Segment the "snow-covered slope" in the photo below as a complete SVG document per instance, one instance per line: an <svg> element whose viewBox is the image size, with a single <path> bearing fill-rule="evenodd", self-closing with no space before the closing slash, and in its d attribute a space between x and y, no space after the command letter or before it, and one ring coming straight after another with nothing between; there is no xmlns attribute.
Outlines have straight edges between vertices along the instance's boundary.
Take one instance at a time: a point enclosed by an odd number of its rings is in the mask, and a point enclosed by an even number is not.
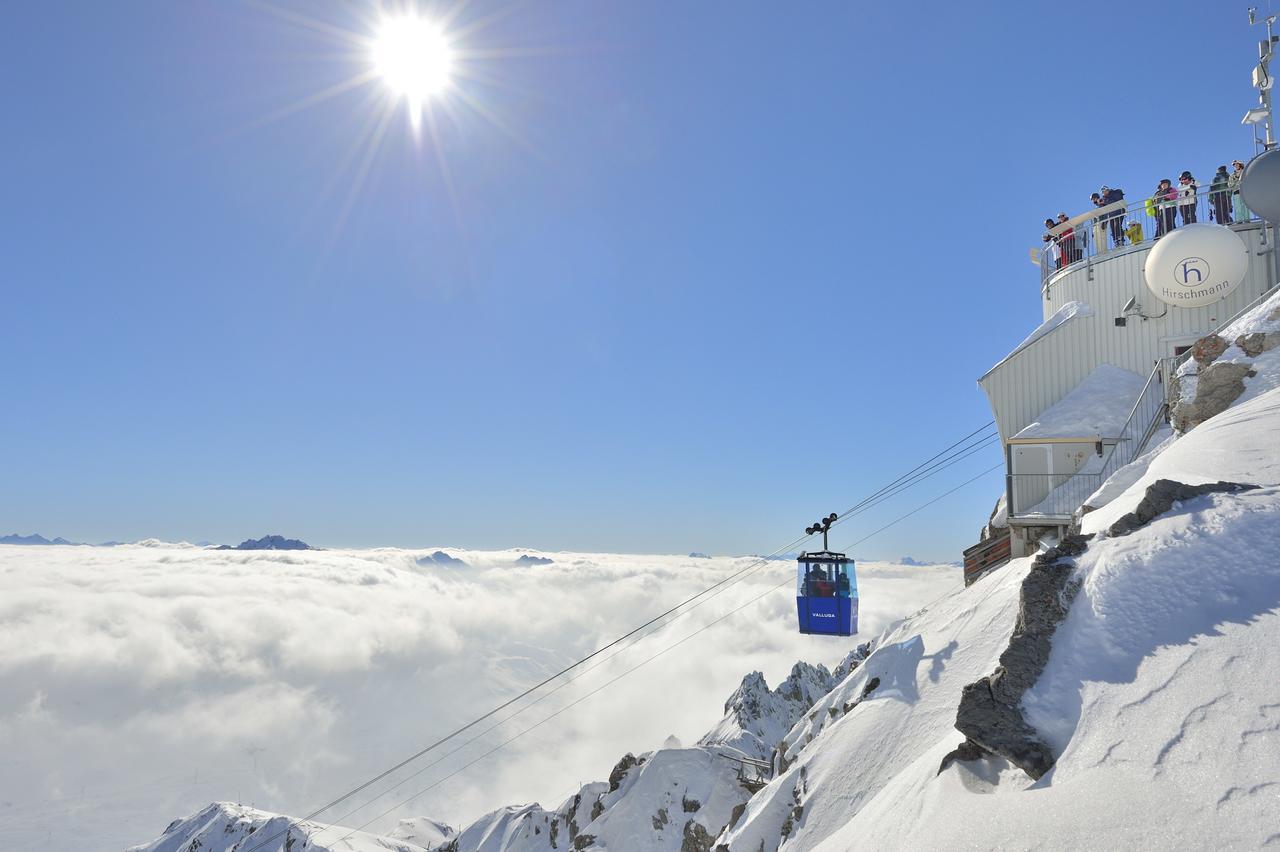
<svg viewBox="0 0 1280 852"><path fill-rule="evenodd" d="M725 715L721 722L699 741L700 745L728 745L755 759L770 760L774 749L785 734L816 700L829 691L834 683L831 673L824 666L798 662L788 677L776 689L770 690L761 672L753 672L743 678L742 683L725 704Z"/></svg>
<svg viewBox="0 0 1280 852"><path fill-rule="evenodd" d="M566 849L659 850L675 852L953 848L1047 849L1256 848L1280 844L1280 555L1280 349L1256 359L1256 384L1235 405L1180 438L1168 437L1104 487L1100 508L1084 516L1082 533L1093 536L1066 565L1074 593L1051 640L1042 670L1017 709L1057 759L1038 781L999 756L967 743L956 727L961 695L1007 660L1011 633L1027 619L1023 580L1034 575L1033 559L1017 559L968 588L957 588L853 650L835 670L799 663L775 690L757 672L747 675L725 704L725 717L692 748L665 748L620 760L607 781L588 783L553 811L534 805L501 807L427 848L452 852L549 852ZM1194 486L1225 481L1252 486L1187 498L1146 520L1132 514L1167 480ZM399 831L385 838L360 837L365 844L419 843ZM236 849L225 843L202 846L215 852Z"/></svg>
<svg viewBox="0 0 1280 852"><path fill-rule="evenodd" d="M309 852L421 852L451 838L451 830L428 821L406 820L396 832L385 837L312 822L295 823L290 818L231 803L214 803L196 814L171 824L160 837L148 844L132 847L128 852L202 852L209 850L247 850L261 843L263 851L305 849Z"/></svg>
<svg viewBox="0 0 1280 852"><path fill-rule="evenodd" d="M925 752L830 836L823 849L920 847L1075 848L1104 845L1110 848L1257 848L1280 843L1280 678L1276 654L1280 639L1280 390L1271 390L1217 416L1163 450L1140 480L1105 508L1086 517L1085 532L1100 532L1137 505L1149 484L1162 477L1194 483L1232 479L1263 486L1250 492L1210 495L1185 502L1129 535L1097 538L1077 561L1081 591L1054 638L1048 667L1023 704L1028 718L1060 753L1055 768L1036 784L998 758L957 764L935 777L946 741Z"/></svg>
<svg viewBox="0 0 1280 852"><path fill-rule="evenodd" d="M751 801L742 819L722 840L736 850L775 850L786 840L788 849L810 849L834 833L904 772L936 772L941 757L963 739L953 728L961 687L991 670L1006 643L1016 615L1018 587L1030 560L1016 560L975 585L934 602L885 634L867 660L829 694L821 699L785 737L783 759L787 768Z"/></svg>
<svg viewBox="0 0 1280 852"><path fill-rule="evenodd" d="M788 768L751 802L743 819L723 838L733 850L891 848L1255 848L1280 843L1280 569L1280 399L1270 364L1258 359L1258 392L1144 459L1121 493L1084 520L1084 532L1098 535L1075 562L1080 591L1053 640L1047 668L1021 705L1026 718L1059 754L1056 766L1037 783L998 756L953 763L940 773L941 760L964 739L953 728L958 687L995 668L1019 605L1018 588L1030 560L1019 560L894 629L861 668L815 707L786 737ZM1163 478L1194 485L1225 480L1261 486L1252 490L1199 497L1173 507L1133 532L1107 535L1110 526L1137 507L1151 484ZM945 641L950 657L921 677L921 663ZM880 683L858 702L877 676Z"/></svg>

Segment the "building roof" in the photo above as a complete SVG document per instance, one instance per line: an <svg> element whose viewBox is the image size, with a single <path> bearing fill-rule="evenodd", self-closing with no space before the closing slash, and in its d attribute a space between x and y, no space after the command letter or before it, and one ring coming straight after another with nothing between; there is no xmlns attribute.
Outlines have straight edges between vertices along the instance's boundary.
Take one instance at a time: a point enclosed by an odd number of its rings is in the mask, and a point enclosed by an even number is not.
<svg viewBox="0 0 1280 852"><path fill-rule="evenodd" d="M1050 317L1034 330L1004 358L987 371L979 380L980 381L994 372L1022 351L1059 328L1072 319L1079 317L1093 316L1093 309L1086 303L1082 301L1072 301L1064 304Z"/></svg>
<svg viewBox="0 0 1280 852"><path fill-rule="evenodd" d="M1078 438L1087 439L1116 437L1124 425L1136 399L1143 389L1146 379L1133 372L1104 362L1062 399L1038 415L1035 420L1013 436L1011 440Z"/></svg>

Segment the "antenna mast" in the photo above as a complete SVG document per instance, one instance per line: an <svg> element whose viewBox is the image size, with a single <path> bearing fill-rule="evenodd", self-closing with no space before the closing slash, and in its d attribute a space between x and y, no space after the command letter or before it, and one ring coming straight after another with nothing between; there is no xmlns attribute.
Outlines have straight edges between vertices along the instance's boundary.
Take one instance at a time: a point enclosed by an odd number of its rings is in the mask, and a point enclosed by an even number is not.
<svg viewBox="0 0 1280 852"><path fill-rule="evenodd" d="M1253 110L1246 117L1246 123L1264 123L1265 136L1263 143L1264 150L1271 150L1276 144L1274 128L1274 117L1271 91L1274 81L1270 74L1270 62L1274 54L1274 47L1280 36L1273 35L1273 28L1277 19L1277 15L1268 15L1262 23L1257 20L1257 7L1250 7L1248 11L1250 25L1265 23L1267 34L1266 40L1258 42L1259 61L1253 72L1252 81L1255 88L1259 89L1260 108L1251 122L1249 117L1256 114Z"/></svg>

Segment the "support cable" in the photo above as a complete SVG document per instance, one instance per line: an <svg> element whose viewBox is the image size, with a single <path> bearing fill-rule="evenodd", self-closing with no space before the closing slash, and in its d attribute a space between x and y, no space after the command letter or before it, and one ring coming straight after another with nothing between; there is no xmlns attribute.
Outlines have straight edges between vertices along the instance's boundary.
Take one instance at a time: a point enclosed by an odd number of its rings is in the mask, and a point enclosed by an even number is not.
<svg viewBox="0 0 1280 852"><path fill-rule="evenodd" d="M313 820L321 814L354 796L456 737L462 734L607 651L636 636L671 615L765 564L773 557L785 553L811 536L804 535L751 563L602 646L485 713L438 739L391 767L381 772L299 819L293 819L273 835L261 839L244 852L254 852L283 835L300 823ZM946 462L940 457L976 449L976 444L959 450L955 449L992 425L994 421L989 421L858 503L841 515L840 519L857 514L900 492L889 490L921 481L928 465ZM910 483L906 481L913 477L920 477Z"/></svg>
<svg viewBox="0 0 1280 852"><path fill-rule="evenodd" d="M465 764L452 771L341 836L336 842L343 841L377 821L389 815L420 796L495 753L556 717L592 697L637 670L777 590L794 582L791 577L768 589L655 653L579 698L559 709ZM848 546L852 547L865 541L897 523L917 513L1004 465L1002 461L897 518L893 521L862 537Z"/></svg>

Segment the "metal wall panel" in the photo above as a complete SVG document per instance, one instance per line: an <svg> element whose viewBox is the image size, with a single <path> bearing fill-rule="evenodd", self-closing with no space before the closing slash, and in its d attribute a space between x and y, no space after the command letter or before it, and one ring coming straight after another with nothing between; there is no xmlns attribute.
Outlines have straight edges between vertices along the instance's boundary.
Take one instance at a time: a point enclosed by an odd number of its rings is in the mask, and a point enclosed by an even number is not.
<svg viewBox="0 0 1280 852"><path fill-rule="evenodd" d="M1006 441L1076 387L1096 367L1105 362L1147 377L1159 359L1172 355L1175 344L1185 344L1210 332L1272 286L1268 269L1270 254L1258 254L1271 246L1262 242L1262 230L1256 223L1235 229L1249 247L1251 263L1245 279L1229 296L1211 306L1192 308L1166 306L1146 290L1142 267L1153 243L1096 257L1090 267L1080 266L1049 280L1042 310L1045 320L1069 301L1083 301L1093 308L1093 316L1077 316L1034 343L979 380L993 410L1002 441ZM1124 326L1114 325L1130 298L1136 298L1145 316L1129 315Z"/></svg>

